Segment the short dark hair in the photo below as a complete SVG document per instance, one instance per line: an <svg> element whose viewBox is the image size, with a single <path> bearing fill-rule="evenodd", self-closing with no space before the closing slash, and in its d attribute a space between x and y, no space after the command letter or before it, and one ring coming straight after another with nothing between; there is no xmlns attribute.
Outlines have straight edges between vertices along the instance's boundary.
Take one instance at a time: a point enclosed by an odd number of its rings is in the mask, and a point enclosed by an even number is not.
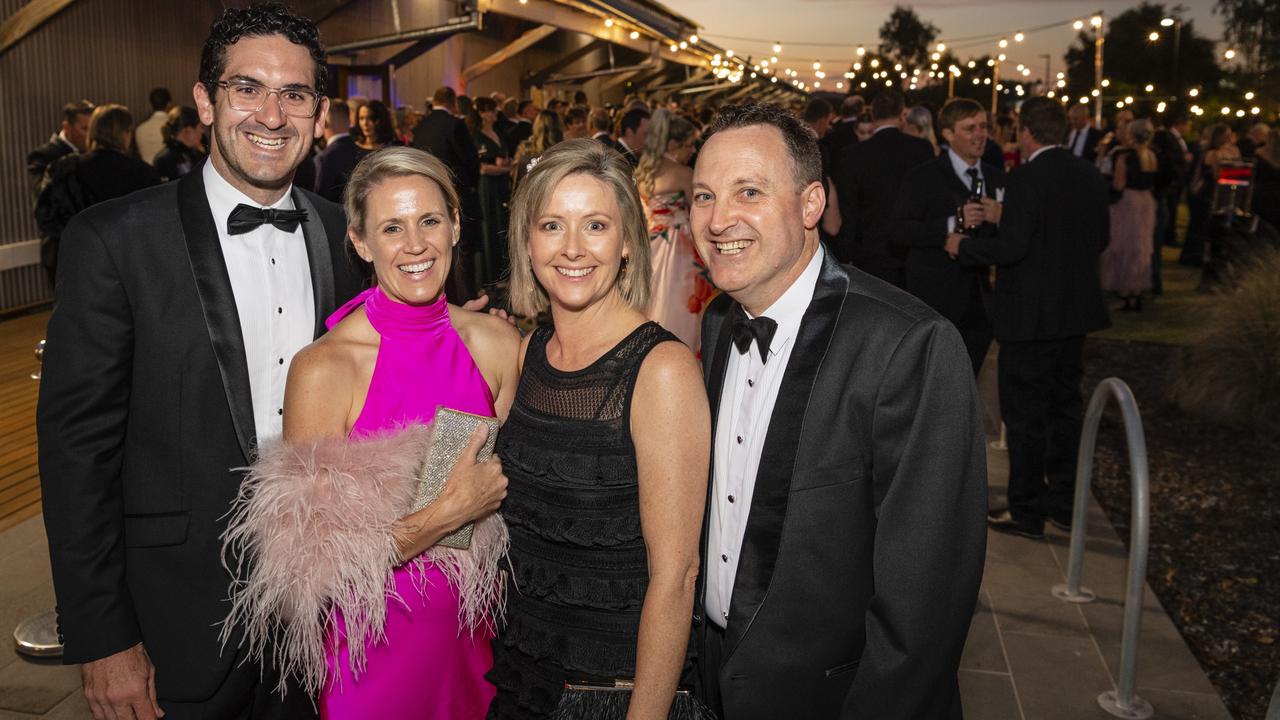
<svg viewBox="0 0 1280 720"><path fill-rule="evenodd" d="M1052 145L1061 144L1066 139L1067 123L1066 112L1059 103L1045 97L1033 97L1023 103L1020 114L1021 127L1028 131L1037 142L1044 145Z"/></svg>
<svg viewBox="0 0 1280 720"><path fill-rule="evenodd" d="M166 111L169 107L172 101L171 95L168 89L163 87L158 87L151 90L149 94L149 102L153 111Z"/></svg>
<svg viewBox="0 0 1280 720"><path fill-rule="evenodd" d="M117 104L110 104L96 107L91 117L88 134L88 142L89 150L108 149L127 154L129 148L125 135L133 130L133 118L127 107Z"/></svg>
<svg viewBox="0 0 1280 720"><path fill-rule="evenodd" d="M91 102L87 100L82 100L77 102L70 102L63 106L62 111L62 119L69 124L74 125L80 115L91 115L95 109L95 105Z"/></svg>
<svg viewBox="0 0 1280 720"><path fill-rule="evenodd" d="M480 96L475 99L473 108L476 113L488 112L497 110L497 102L488 96Z"/></svg>
<svg viewBox="0 0 1280 720"><path fill-rule="evenodd" d="M905 106L905 99L901 92L890 89L886 89L877 94L871 103L871 116L874 122L889 119L895 119L901 116Z"/></svg>
<svg viewBox="0 0 1280 720"><path fill-rule="evenodd" d="M808 101L804 109L803 116L805 122L812 123L829 117L833 111L830 103L821 98L815 97Z"/></svg>
<svg viewBox="0 0 1280 720"><path fill-rule="evenodd" d="M637 131L644 121L650 118L650 113L646 110L638 108L634 108L624 113L620 121L619 126L620 135L629 131Z"/></svg>
<svg viewBox="0 0 1280 720"><path fill-rule="evenodd" d="M436 107L451 108L455 106L457 99L456 91L448 85L443 85L435 90L432 97L432 104Z"/></svg>
<svg viewBox="0 0 1280 720"><path fill-rule="evenodd" d="M861 114L865 106L865 99L858 95L852 95L847 97L841 102L841 117L856 117Z"/></svg>
<svg viewBox="0 0 1280 720"><path fill-rule="evenodd" d="M954 131L956 123L976 115L985 115L985 108L977 101L969 98L959 97L953 97L944 104L938 115L938 125L939 131L946 129Z"/></svg>
<svg viewBox="0 0 1280 720"><path fill-rule="evenodd" d="M812 129L791 113L775 105L749 103L740 105L729 105L722 108L713 120L705 137L709 139L716 133L728 130L763 125L774 127L781 135L791 160L793 174L801 188L822 180L822 160L817 137Z"/></svg>
<svg viewBox="0 0 1280 720"><path fill-rule="evenodd" d="M199 80L206 87L211 99L216 96L217 84L226 68L227 48L246 37L262 37L281 35L291 42L307 49L314 63L314 91L321 96L325 94L327 78L326 53L320 39L318 28L311 20L295 14L279 3L265 3L243 8L228 8L214 21L201 53Z"/></svg>
<svg viewBox="0 0 1280 720"><path fill-rule="evenodd" d="M585 125L588 119L588 114L586 109L581 106L574 106L569 108L565 114L565 124L568 125L580 120Z"/></svg>
<svg viewBox="0 0 1280 720"><path fill-rule="evenodd" d="M611 133L612 129L612 119L606 109L602 108L593 109L588 117L593 131L597 133L602 132Z"/></svg>
<svg viewBox="0 0 1280 720"><path fill-rule="evenodd" d="M525 111L530 105L534 104L532 99L524 99L519 101L516 111L518 115L523 115Z"/></svg>
<svg viewBox="0 0 1280 720"><path fill-rule="evenodd" d="M588 97L585 91L580 90L574 92L573 99L573 105L588 105Z"/></svg>

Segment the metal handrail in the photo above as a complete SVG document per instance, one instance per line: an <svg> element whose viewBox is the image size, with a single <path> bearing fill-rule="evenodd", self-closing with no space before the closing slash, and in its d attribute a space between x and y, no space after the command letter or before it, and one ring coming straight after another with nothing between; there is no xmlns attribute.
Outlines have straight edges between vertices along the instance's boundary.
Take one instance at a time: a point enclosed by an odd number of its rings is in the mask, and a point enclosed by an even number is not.
<svg viewBox="0 0 1280 720"><path fill-rule="evenodd" d="M1149 542L1149 482L1147 449L1140 413L1132 391L1122 380L1112 377L1102 381L1092 395L1084 420L1078 453L1067 584L1054 586L1052 592L1056 598L1075 603L1093 602L1095 593L1081 586L1085 550L1087 505L1090 491L1097 434L1102 414L1110 397L1115 398L1122 414L1129 453L1132 495L1128 568L1123 619L1120 675L1118 689L1100 694L1097 699L1101 707L1114 716L1136 720L1153 717L1154 708L1135 694L1137 647L1140 630Z"/></svg>

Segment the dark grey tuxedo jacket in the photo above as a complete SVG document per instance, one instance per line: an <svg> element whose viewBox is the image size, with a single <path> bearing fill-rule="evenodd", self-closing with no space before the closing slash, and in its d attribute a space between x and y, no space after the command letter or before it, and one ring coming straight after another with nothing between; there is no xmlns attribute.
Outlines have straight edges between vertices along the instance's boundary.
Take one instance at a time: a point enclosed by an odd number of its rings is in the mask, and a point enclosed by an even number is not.
<svg viewBox="0 0 1280 720"><path fill-rule="evenodd" d="M157 669L157 694L171 701L200 701L209 697L230 671L234 647L222 653L217 638L231 576L222 568L220 535L243 468L253 460L256 440L244 344L228 272L199 171L180 180L100 204L74 217L63 234L58 301L49 323L37 417L44 514L67 664L98 659L143 642ZM323 319L358 290L359 281L344 246L345 221L341 209L316 195L294 188L294 203L309 214L303 226L315 299L315 336L323 332Z"/></svg>
<svg viewBox="0 0 1280 720"><path fill-rule="evenodd" d="M860 271L840 265L828 254L793 348L767 431L732 594L720 668L700 667L700 683L720 685L725 720L958 718L961 712L956 673L980 583L985 554L986 468L982 426L969 359L956 328L914 297ZM703 320L705 372L713 419L717 416L728 355L735 302L724 294L710 305ZM699 634L705 638L701 586L694 615Z"/></svg>

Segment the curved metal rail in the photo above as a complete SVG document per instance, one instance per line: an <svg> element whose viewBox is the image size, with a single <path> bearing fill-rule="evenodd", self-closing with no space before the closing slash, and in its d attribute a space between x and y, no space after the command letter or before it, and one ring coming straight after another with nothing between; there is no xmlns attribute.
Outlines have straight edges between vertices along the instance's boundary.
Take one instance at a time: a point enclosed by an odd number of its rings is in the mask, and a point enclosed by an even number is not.
<svg viewBox="0 0 1280 720"><path fill-rule="evenodd" d="M1053 595L1065 601L1076 603L1091 603L1097 595L1081 585L1085 552L1087 505L1090 491L1098 427L1108 399L1114 397L1122 413L1129 454L1132 495L1128 568L1123 621L1120 677L1118 689L1099 694L1098 703L1103 709L1115 716L1132 720L1141 720L1154 716L1153 707L1135 693L1137 646L1140 630L1149 542L1149 480L1147 451L1142 423L1136 400L1129 386L1118 378L1107 378L1101 382L1092 395L1084 420L1078 453L1067 584L1054 586Z"/></svg>

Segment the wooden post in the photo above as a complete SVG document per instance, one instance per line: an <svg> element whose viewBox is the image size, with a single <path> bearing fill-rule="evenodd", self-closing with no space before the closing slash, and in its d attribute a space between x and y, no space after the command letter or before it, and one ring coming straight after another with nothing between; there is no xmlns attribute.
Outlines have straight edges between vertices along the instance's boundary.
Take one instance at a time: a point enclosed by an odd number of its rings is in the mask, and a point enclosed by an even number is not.
<svg viewBox="0 0 1280 720"><path fill-rule="evenodd" d="M0 55L55 15L73 3L75 0L32 0L14 12L0 24Z"/></svg>

